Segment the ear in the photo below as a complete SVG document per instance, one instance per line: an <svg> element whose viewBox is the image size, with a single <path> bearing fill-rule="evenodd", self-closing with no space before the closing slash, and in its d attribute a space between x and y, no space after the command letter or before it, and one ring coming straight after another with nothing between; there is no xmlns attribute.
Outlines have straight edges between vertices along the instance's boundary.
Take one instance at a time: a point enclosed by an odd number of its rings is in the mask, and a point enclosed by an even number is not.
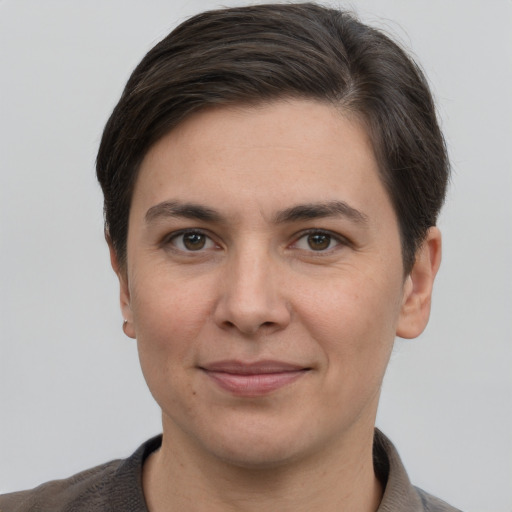
<svg viewBox="0 0 512 512"><path fill-rule="evenodd" d="M404 284L403 299L396 331L397 336L409 339L419 336L425 328L428 322L430 314L432 290L434 281L441 262L441 254L442 250L441 233L437 227L431 227L428 231L427 236L417 252L414 265Z"/></svg>
<svg viewBox="0 0 512 512"><path fill-rule="evenodd" d="M111 265L119 280L120 288L120 302L121 310L124 321L123 326L123 330L128 337L135 339L135 332L133 320L133 314L131 308L130 292L128 282L126 269L121 267L114 247L109 235L106 232L105 236L109 249Z"/></svg>

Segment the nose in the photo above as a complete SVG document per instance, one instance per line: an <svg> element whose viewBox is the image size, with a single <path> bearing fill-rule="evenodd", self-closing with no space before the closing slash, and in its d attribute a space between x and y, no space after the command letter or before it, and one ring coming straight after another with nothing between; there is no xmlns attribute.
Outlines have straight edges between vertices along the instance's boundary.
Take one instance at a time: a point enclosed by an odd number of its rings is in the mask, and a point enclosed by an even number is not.
<svg viewBox="0 0 512 512"><path fill-rule="evenodd" d="M278 265L266 251L246 250L231 257L225 268L219 288L219 297L214 314L215 320L218 326L224 329L236 330L247 336L252 336L262 333L268 334L285 328L290 323L291 313L288 302L285 298L280 283Z"/></svg>

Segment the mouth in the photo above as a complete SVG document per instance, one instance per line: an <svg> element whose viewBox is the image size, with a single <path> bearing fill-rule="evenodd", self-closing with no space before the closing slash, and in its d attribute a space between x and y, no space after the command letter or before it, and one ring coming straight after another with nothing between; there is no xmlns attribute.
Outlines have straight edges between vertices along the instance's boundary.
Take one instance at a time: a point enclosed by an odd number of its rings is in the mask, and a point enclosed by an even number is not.
<svg viewBox="0 0 512 512"><path fill-rule="evenodd" d="M256 397L266 395L298 380L309 372L311 368L278 361L260 361L252 363L231 360L216 362L199 367L218 387L234 395L244 397Z"/></svg>

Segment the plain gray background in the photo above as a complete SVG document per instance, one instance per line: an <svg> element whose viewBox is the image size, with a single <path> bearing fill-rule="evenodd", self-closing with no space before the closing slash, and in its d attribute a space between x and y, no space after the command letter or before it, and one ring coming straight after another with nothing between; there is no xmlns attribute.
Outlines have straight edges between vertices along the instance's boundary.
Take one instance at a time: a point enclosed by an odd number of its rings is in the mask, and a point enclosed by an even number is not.
<svg viewBox="0 0 512 512"><path fill-rule="evenodd" d="M110 269L102 231L102 199L94 174L94 161L101 131L132 69L148 49L188 15L221 5L213 0L88 0L0 0L0 283L0 492L26 488L130 453L148 437L160 431L160 416L139 371L135 343L122 334L116 280ZM352 8L365 20L392 33L417 56L433 86L453 165L453 181L440 223L444 236L444 259L435 290L432 318L427 331L417 341L398 341L385 381L378 424L396 443L414 483L469 512L510 512L512 508L512 268L512 150L512 2L508 0L356 0L341 4Z"/></svg>

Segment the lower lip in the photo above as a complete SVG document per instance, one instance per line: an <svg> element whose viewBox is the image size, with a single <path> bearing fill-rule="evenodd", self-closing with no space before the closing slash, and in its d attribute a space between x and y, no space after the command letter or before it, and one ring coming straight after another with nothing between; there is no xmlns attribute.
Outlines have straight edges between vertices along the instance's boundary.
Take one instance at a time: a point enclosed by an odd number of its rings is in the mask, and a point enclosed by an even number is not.
<svg viewBox="0 0 512 512"><path fill-rule="evenodd" d="M307 370L289 371L285 372L258 374L236 374L214 371L206 371L204 372L221 388L237 396L252 397L263 396L294 382L307 373Z"/></svg>

